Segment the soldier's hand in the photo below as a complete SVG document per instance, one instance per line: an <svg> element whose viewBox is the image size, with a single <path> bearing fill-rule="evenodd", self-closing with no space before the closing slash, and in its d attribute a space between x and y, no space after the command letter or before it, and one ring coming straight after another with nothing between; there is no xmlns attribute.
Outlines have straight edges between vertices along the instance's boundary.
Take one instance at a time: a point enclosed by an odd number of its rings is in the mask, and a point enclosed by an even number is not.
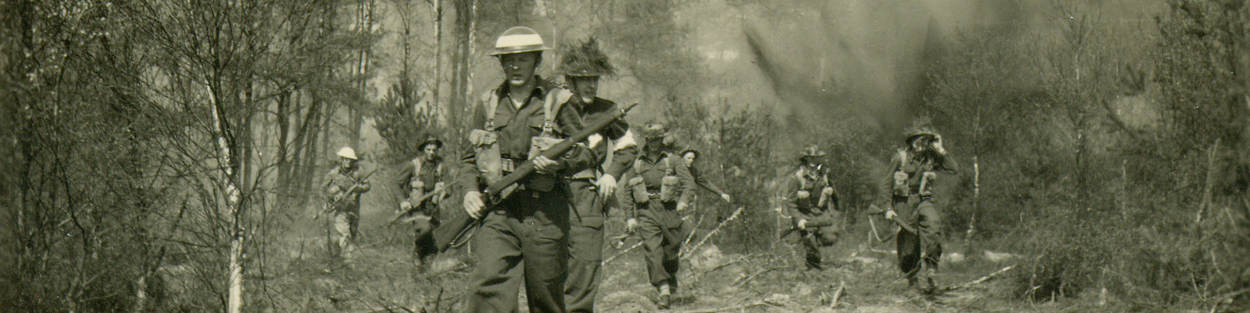
<svg viewBox="0 0 1250 313"><path fill-rule="evenodd" d="M629 232L634 232L639 224L635 218L630 218L627 220L626 227L626 231Z"/></svg>
<svg viewBox="0 0 1250 313"><path fill-rule="evenodd" d="M477 191L467 191L463 200L463 205L464 209L472 218L477 219L481 218L484 205L481 192Z"/></svg>
<svg viewBox="0 0 1250 313"><path fill-rule="evenodd" d="M797 228L801 229L799 230L804 230L806 229L807 219L800 219L797 224Z"/></svg>
<svg viewBox="0 0 1250 313"><path fill-rule="evenodd" d="M806 199L810 197L810 193L807 191L801 190L797 192L797 195L798 199Z"/></svg>
<svg viewBox="0 0 1250 313"><path fill-rule="evenodd" d="M824 187L821 192L822 196L827 197L832 196L834 192L834 189L831 187Z"/></svg>
<svg viewBox="0 0 1250 313"><path fill-rule="evenodd" d="M400 206L401 211L406 211L412 208L412 204L407 200L405 200L401 202L399 208Z"/></svg>
<svg viewBox="0 0 1250 313"><path fill-rule="evenodd" d="M896 212L892 209L886 211L884 215L887 220L892 220L897 216Z"/></svg>
<svg viewBox="0 0 1250 313"><path fill-rule="evenodd" d="M555 169L557 162L541 155L533 159L533 163L536 171L541 174L551 174Z"/></svg>
<svg viewBox="0 0 1250 313"><path fill-rule="evenodd" d="M599 193L602 198L606 199L611 196L617 187L617 180L613 175L609 174L605 174L600 177L596 183L597 188L599 189Z"/></svg>
<svg viewBox="0 0 1250 313"><path fill-rule="evenodd" d="M729 194L725 193L721 193L720 196L724 201L728 202L732 202L732 198Z"/></svg>
<svg viewBox="0 0 1250 313"><path fill-rule="evenodd" d="M688 207L688 203L684 201L679 201L676 206L676 210L679 211L683 211Z"/></svg>

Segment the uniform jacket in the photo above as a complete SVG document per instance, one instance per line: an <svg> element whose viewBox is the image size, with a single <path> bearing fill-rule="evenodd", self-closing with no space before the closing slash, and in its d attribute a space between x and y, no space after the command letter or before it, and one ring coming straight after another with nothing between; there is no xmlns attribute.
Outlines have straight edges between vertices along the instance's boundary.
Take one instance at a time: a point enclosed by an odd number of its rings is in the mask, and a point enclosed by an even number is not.
<svg viewBox="0 0 1250 313"><path fill-rule="evenodd" d="M819 206L822 191L826 187L833 187L827 175L816 170L800 168L786 177L782 192L782 203L788 214L795 219L806 219L811 221L823 218L830 218L829 214L837 209L838 196L836 191L826 200L824 206ZM800 197L800 191L807 192L806 197Z"/></svg>
<svg viewBox="0 0 1250 313"><path fill-rule="evenodd" d="M365 182L364 188L357 190L351 190L352 187L363 178L357 169L346 171L337 166L326 175L324 185L324 189L327 201L331 205L333 210L337 211L358 210L361 193L362 194L370 189L369 183ZM340 198L339 202L334 202L334 198Z"/></svg>
<svg viewBox="0 0 1250 313"><path fill-rule="evenodd" d="M535 76L539 84L519 108L512 102L508 91L509 85L505 82L496 88L484 93L475 107L471 121L477 125L484 125L485 130L495 132L500 155L505 158L514 160L518 163L530 159L529 150L532 138L541 134L546 120L544 110L544 102L549 93L560 89L555 84ZM555 176L566 176L594 165L593 156L583 147L573 149L561 158L557 158L555 169L560 173ZM575 110L561 107L555 114L553 131L557 137L563 137L575 130L571 128L580 118ZM467 168L457 180L460 185L469 188L483 189L486 183L479 174L474 154L471 151L465 159ZM488 106L495 106L493 118L487 118ZM539 179L540 174L532 174L529 179ZM556 179L552 177L545 177L541 179Z"/></svg>

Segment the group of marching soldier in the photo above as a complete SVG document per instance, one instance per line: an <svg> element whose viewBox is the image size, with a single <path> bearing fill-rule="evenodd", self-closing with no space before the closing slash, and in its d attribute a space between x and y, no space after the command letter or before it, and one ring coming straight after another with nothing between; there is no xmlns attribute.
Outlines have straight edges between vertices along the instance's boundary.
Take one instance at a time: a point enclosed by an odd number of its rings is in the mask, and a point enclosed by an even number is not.
<svg viewBox="0 0 1250 313"><path fill-rule="evenodd" d="M699 152L689 149L677 151L675 140L661 123L632 127L620 118L625 108L597 95L600 78L615 72L593 37L562 52L563 85L535 75L547 48L541 36L531 28L520 26L508 29L497 38L493 52L502 69L504 81L482 95L473 109L475 129L467 139L472 149L462 161L465 168L458 177L447 177L439 151L444 143L432 137L420 142L421 155L405 164L398 178L401 197L397 218L414 225L418 265L445 247L434 244L440 222L437 209L455 183L464 191L461 207L477 226L471 239L475 261L467 303L469 312L516 312L519 288L524 284L529 312L593 312L603 259L604 227L609 199L615 198L627 219L626 232L639 238L643 246L649 282L656 288L656 306L668 309L677 288L678 255L686 231L683 216L692 205L696 186L702 186L729 202L730 195L699 178L692 165ZM931 291L942 248L939 235L941 222L931 188L938 171L953 172L957 166L942 145L941 136L927 127L909 129L903 146L891 159L884 200L890 207L883 214L900 225L897 236L899 266L914 289ZM778 212L791 220L805 250L808 269L822 269L821 248L834 245L843 227L838 195L822 162L825 153L813 145L801 151L797 169L783 179ZM361 194L370 190L369 174L359 174L356 153L347 146L337 153L342 162L325 177L326 205L323 212L333 215L331 248L342 258L350 258L357 229ZM576 139L577 144L558 154L544 153L565 139ZM507 186L495 187L516 171L525 176ZM579 133L589 133L584 139L571 137Z"/></svg>

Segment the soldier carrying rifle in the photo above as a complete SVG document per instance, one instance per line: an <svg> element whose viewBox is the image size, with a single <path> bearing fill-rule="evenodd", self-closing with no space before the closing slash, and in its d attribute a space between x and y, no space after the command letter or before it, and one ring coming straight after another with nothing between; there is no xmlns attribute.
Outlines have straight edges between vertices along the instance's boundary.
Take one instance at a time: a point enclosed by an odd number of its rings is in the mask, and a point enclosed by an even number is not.
<svg viewBox="0 0 1250 313"><path fill-rule="evenodd" d="M907 276L909 287L918 288L923 292L929 292L936 289L935 277L942 251L940 240L941 228L941 216L936 207L932 190L939 171L955 174L958 166L942 145L942 137L928 126L913 126L907 133L905 139L906 147L898 149L892 158L889 169L890 174L885 183L890 206L885 216L902 226L897 235L897 250L900 270ZM922 264L926 287L918 286L918 276L922 271Z"/></svg>
<svg viewBox="0 0 1250 313"><path fill-rule="evenodd" d="M806 251L806 264L808 269L822 270L822 257L820 248L834 245L838 238L842 212L838 211L838 196L822 166L820 159L825 156L825 152L819 150L817 146L813 145L803 150L800 156L800 167L788 177L783 186L782 203L800 235Z"/></svg>
<svg viewBox="0 0 1250 313"><path fill-rule="evenodd" d="M326 176L324 186L327 202L322 212L318 216L327 213L333 215L332 222L333 228L331 232L332 236L330 247L332 248L331 254L349 260L354 249L354 242L358 233L358 228L360 212L360 196L371 189L368 178L371 174L360 176L358 164L359 159L351 147L342 147L337 154L340 159L340 164L330 171Z"/></svg>
<svg viewBox="0 0 1250 313"><path fill-rule="evenodd" d="M444 181L444 168L442 160L438 153L443 145L442 141L432 136L426 138L420 145L421 155L413 159L405 165L401 171L397 181L402 199L395 219L413 223L416 240L430 240L429 232L439 224L438 208L442 199L446 197L446 189ZM419 266L424 263L424 256L432 255L434 251L419 251L425 247L433 246L427 243L414 242L414 251L417 255L416 262Z"/></svg>

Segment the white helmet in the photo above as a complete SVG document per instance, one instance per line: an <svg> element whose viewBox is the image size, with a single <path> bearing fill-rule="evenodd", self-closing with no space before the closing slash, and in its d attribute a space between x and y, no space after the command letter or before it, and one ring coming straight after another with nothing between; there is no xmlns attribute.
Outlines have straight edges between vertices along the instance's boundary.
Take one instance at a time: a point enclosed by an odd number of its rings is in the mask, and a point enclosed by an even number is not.
<svg viewBox="0 0 1250 313"><path fill-rule="evenodd" d="M524 26L515 26L506 30L497 38L494 50L490 55L497 56L507 54L523 53L528 52L540 52L548 49L545 44L540 34L532 28Z"/></svg>
<svg viewBox="0 0 1250 313"><path fill-rule="evenodd" d="M355 153L353 149L351 147L347 147L345 146L338 151L337 154L339 157L344 158L355 160L359 160Z"/></svg>

